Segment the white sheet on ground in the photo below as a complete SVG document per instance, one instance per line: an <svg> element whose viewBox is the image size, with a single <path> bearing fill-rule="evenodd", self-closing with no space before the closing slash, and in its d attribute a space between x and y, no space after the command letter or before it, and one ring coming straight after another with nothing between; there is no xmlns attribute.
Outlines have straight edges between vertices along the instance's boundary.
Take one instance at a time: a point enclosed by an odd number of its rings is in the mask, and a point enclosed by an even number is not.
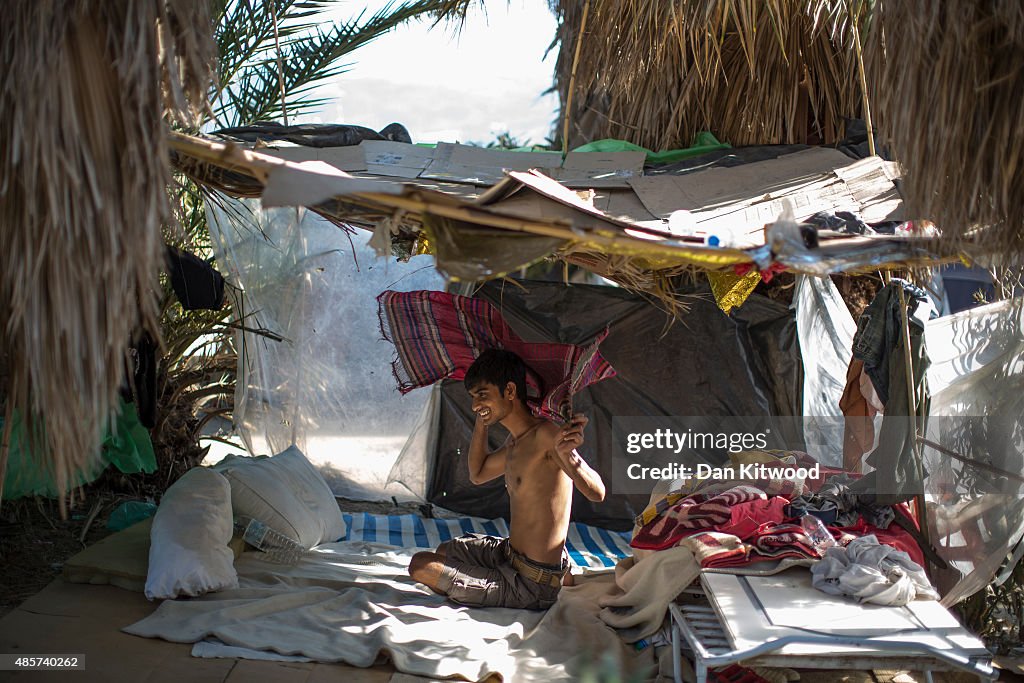
<svg viewBox="0 0 1024 683"><path fill-rule="evenodd" d="M629 647L597 617L599 598L615 589L611 575L593 577L562 591L555 606L546 612L457 606L409 579L405 571L414 549L401 549L362 542L342 542L320 546L293 568L261 561L256 553L245 553L236 563L241 587L187 601L165 601L152 615L124 629L127 633L179 642L198 642L212 637L229 646L307 657L319 662L344 662L358 666L370 666L385 652L400 672L437 677L461 676L474 681L493 673L514 681L574 681L605 653L614 653L626 673L654 666L652 655Z"/></svg>

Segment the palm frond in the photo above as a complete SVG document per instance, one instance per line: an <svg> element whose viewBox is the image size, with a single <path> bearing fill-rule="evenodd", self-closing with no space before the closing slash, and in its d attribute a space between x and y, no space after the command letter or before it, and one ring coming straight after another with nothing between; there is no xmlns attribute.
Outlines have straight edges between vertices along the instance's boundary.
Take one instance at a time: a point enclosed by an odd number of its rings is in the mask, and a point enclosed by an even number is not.
<svg viewBox="0 0 1024 683"><path fill-rule="evenodd" d="M971 234L981 229L986 246L1005 254L1008 262L1024 256L1024 211L1020 199L1024 194L1024 44L1024 4L1001 0L967 3L937 3L911 0L873 3L871 33L865 37L865 64L873 87L879 132L904 168L902 191L910 214L936 222L945 236L970 249Z"/></svg>
<svg viewBox="0 0 1024 683"><path fill-rule="evenodd" d="M283 82L288 112L293 116L314 110L325 102L310 95L324 80L344 72L350 65L342 61L351 53L405 22L425 16L434 17L436 21L461 21L474 0L412 0L398 4L390 3L367 18L365 11L351 21L334 23L326 28L317 20L333 3L290 0L274 0L273 13L269 4L258 4L245 0L236 0L225 5L217 32L218 49L221 55L216 92L212 96L214 114L223 126L236 126L279 117L283 112L281 94ZM278 20L281 57L279 66L274 38L274 14Z"/></svg>
<svg viewBox="0 0 1024 683"><path fill-rule="evenodd" d="M204 105L213 53L212 32L207 3L188 0L112 3L103 0L45 1L8 3L0 33L0 128L0 212L0 347L9 355L8 406L33 426L35 458L52 474L59 490L94 463L124 376L124 353L134 331L142 327L157 335L159 265L162 258L161 227L170 217L166 187L170 177L164 115L188 125ZM6 462L6 438L0 450L0 479Z"/></svg>
<svg viewBox="0 0 1024 683"><path fill-rule="evenodd" d="M732 144L769 144L835 141L843 137L843 118L860 114L861 101L851 43L850 0L817 0L809 2L750 0L667 0L658 3L635 0L592 0L575 81L569 146L604 137L622 138L655 150L688 146L696 133L707 129ZM585 0L555 0L551 3L558 16L560 51L554 80L564 106ZM863 23L866 3L857 3L853 17Z"/></svg>

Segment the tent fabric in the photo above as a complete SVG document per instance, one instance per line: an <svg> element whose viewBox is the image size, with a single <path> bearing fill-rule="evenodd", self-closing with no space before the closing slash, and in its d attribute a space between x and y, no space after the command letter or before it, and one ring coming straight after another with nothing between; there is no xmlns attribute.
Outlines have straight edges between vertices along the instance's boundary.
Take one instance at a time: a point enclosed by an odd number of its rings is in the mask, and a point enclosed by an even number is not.
<svg viewBox="0 0 1024 683"><path fill-rule="evenodd" d="M606 333L601 333L586 347L555 343L527 343L515 334L492 305L486 301L435 291L395 292L386 290L379 297L381 329L385 338L394 343L397 357L392 367L402 393L445 379L462 379L477 356L486 349L502 349L514 352L522 358L528 369L527 401L539 416L559 422L568 417L572 394L584 387L615 375L615 371L596 349Z"/></svg>
<svg viewBox="0 0 1024 683"><path fill-rule="evenodd" d="M217 262L229 284L240 329L236 342L239 358L233 425L251 454L279 453L296 444L323 473L334 493L351 498L421 500L426 491L410 479L411 491L385 480L429 394L398 395L388 377L393 345L376 338L377 318L376 296L383 290L443 288L443 280L432 267L430 257L415 257L405 264L375 256L373 249L316 214L304 210L260 208L258 200L234 200L220 195L205 204Z"/></svg>
<svg viewBox="0 0 1024 683"><path fill-rule="evenodd" d="M802 376L794 315L784 306L756 294L730 316L721 313L706 287L686 298L691 310L678 322L643 297L620 288L518 280L517 286L488 283L476 295L492 303L514 331L527 341L581 343L609 327L609 335L601 344L601 352L616 369L617 376L585 388L575 396L574 409L590 417L579 452L609 485L613 478L611 445L613 416L727 416L800 415ZM509 517L508 497L500 480L477 486L470 483L464 457L474 425L470 402L460 382L447 381L442 384L437 432L438 438L427 495L431 502L457 512L489 517ZM631 529L633 518L647 506L649 494L624 494L609 486L605 501L595 505L576 493L573 502L573 521L620 530ZM501 446L500 430L491 430L492 448ZM789 442L799 443L799 434Z"/></svg>

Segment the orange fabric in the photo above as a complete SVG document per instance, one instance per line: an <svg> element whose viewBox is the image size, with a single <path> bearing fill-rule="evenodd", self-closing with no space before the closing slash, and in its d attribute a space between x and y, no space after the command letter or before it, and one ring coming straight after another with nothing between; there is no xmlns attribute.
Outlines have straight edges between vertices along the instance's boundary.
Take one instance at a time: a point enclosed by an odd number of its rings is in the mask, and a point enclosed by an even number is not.
<svg viewBox="0 0 1024 683"><path fill-rule="evenodd" d="M860 385L863 368L863 361L853 358L848 368L846 387L839 402L839 406L845 417L843 453L843 469L849 472L862 473L861 459L873 446L875 436L873 418L875 411L862 393Z"/></svg>

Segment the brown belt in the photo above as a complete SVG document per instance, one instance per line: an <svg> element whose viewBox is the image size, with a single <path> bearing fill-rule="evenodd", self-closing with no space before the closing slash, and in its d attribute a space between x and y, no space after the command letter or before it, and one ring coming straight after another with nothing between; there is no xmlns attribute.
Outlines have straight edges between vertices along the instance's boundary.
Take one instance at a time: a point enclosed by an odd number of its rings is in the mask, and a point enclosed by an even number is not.
<svg viewBox="0 0 1024 683"><path fill-rule="evenodd" d="M561 586L563 578L567 570L561 570L557 571L541 569L527 562L515 551L508 545L508 551L511 565L516 572L526 579L542 585L549 585L556 588Z"/></svg>

